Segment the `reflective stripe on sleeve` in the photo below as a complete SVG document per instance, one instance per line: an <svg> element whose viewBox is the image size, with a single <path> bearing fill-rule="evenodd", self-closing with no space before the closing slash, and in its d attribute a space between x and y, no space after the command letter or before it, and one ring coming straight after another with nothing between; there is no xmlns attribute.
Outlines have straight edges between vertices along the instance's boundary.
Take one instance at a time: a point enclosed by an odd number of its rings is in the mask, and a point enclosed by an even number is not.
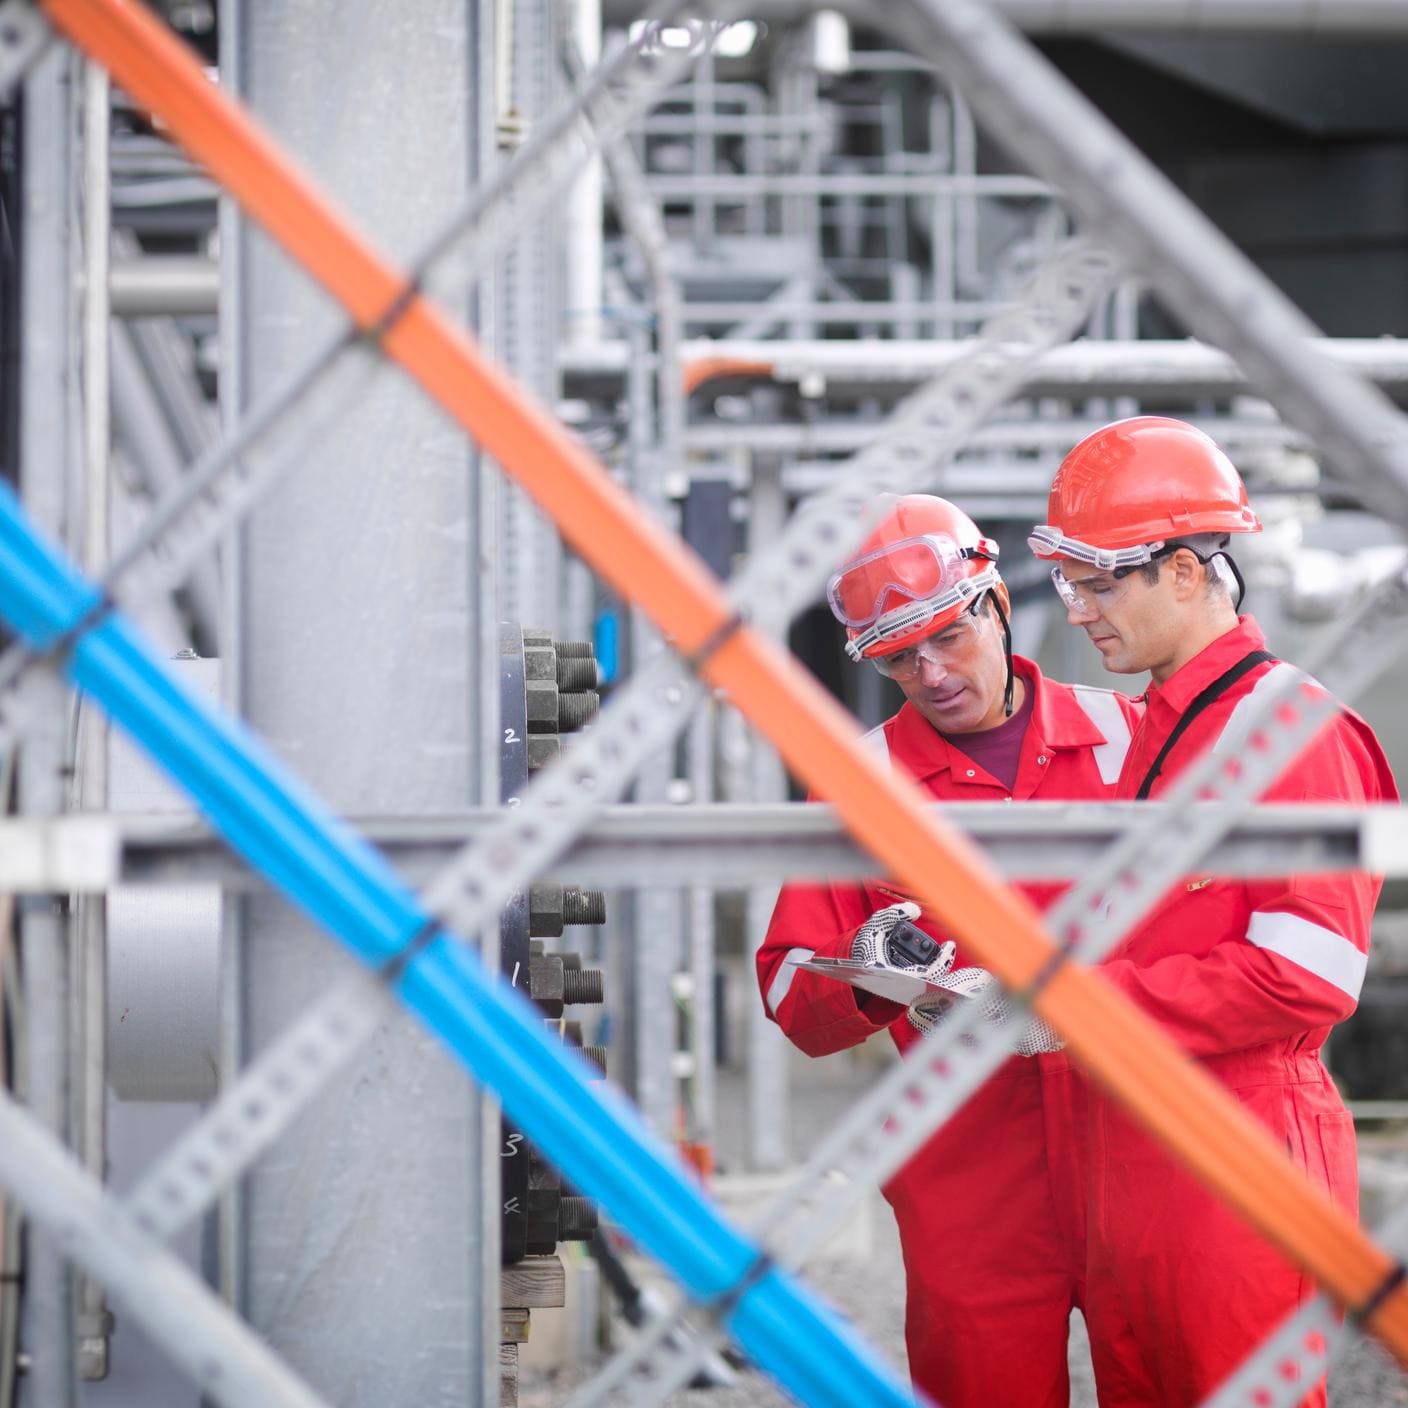
<svg viewBox="0 0 1408 1408"><path fill-rule="evenodd" d="M1344 936L1292 913L1259 911L1252 914L1247 934L1248 940L1256 947L1273 952L1329 983L1357 1001L1363 983L1367 966L1367 956Z"/></svg>
<svg viewBox="0 0 1408 1408"><path fill-rule="evenodd" d="M1073 692L1077 702L1095 727L1099 729L1106 741L1091 750L1103 783L1110 785L1119 779L1131 740L1131 731L1113 691L1084 686L1073 686Z"/></svg>
<svg viewBox="0 0 1408 1408"><path fill-rule="evenodd" d="M884 726L880 725L866 733L858 741L861 748L875 758L885 763L888 768L891 758Z"/></svg>
<svg viewBox="0 0 1408 1408"><path fill-rule="evenodd" d="M772 1015L776 1016L780 1005L787 995L798 970L794 965L794 961L805 961L815 956L815 951L799 947L789 950L778 969L768 990L766 999L768 1008Z"/></svg>

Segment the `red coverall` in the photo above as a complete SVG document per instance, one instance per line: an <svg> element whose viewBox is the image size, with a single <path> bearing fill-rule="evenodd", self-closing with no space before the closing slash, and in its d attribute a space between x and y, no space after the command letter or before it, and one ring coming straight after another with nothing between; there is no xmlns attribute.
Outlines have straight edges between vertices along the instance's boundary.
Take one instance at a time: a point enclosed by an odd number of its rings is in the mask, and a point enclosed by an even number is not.
<svg viewBox="0 0 1408 1408"><path fill-rule="evenodd" d="M1064 1408L1068 1402L1067 1339L1070 1308L1083 1302L1085 1178L1079 1153L1085 1120L1084 1083L1061 1052L1008 1061L884 1188L897 1218L907 1273L906 1335L911 1373L917 1386L947 1408ZM1013 666L1035 696L1012 794L940 735L909 703L867 738L938 800L964 801L1109 799L1140 707L1124 695L1046 681L1033 663L1017 656ZM789 885L783 889L757 960L760 985L769 1014L806 1054L818 1057L854 1045L887 1025L901 1050L917 1038L900 1005L857 993L855 988L784 964L787 956L849 956L854 933L873 913L897 901L881 881L839 885ZM1043 908L1065 887L1047 883L1022 887ZM926 913L918 924L939 939L946 937ZM955 967L971 962L959 948Z"/></svg>
<svg viewBox="0 0 1408 1408"><path fill-rule="evenodd" d="M1189 877L1106 959L1102 975L1232 1090L1248 1111L1270 1128L1298 1168L1352 1211L1358 1210L1354 1127L1319 1057L1328 1030L1353 1012L1363 978L1378 879L1358 873L1241 881ZM1086 1312L1103 1408L1138 1404L1185 1408L1201 1402L1314 1287L1310 1281L1200 1185L1105 1099L1090 1097L1090 1253ZM1345 709L1264 796L1269 801L1364 803L1396 800L1397 792L1385 757L1367 724ZM1160 686L1152 687L1121 776L1117 796L1131 799L1180 715L1204 688L1264 641L1254 621L1245 617ZM1246 747L1244 703L1285 664L1262 663L1203 711L1172 750L1150 795L1156 797L1209 744L1233 758ZM1325 1404L1323 1383L1304 1403Z"/></svg>

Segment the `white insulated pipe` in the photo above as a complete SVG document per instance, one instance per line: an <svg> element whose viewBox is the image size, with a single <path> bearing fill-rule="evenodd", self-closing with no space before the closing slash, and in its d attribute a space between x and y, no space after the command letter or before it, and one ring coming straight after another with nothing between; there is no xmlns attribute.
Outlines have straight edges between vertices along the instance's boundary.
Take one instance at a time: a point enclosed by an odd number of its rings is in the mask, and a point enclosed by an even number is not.
<svg viewBox="0 0 1408 1408"><path fill-rule="evenodd" d="M603 274L603 166L599 154L586 159L570 190L567 213L565 314L565 337L570 346L583 346L602 341ZM570 31L585 71L594 70L600 61L602 46L602 21L600 0L572 0L569 10Z"/></svg>

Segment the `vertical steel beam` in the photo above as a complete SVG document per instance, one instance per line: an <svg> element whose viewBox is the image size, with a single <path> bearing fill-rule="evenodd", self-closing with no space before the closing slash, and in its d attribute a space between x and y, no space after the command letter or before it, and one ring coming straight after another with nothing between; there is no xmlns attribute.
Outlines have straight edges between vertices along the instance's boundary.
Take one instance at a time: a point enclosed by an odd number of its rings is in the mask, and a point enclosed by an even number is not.
<svg viewBox="0 0 1408 1408"><path fill-rule="evenodd" d="M716 944L714 892L710 886L696 885L687 890L687 932L691 984L690 1051L692 1059L691 1140L712 1150L716 1137L714 973L716 968ZM688 736L689 777L692 803L697 805L712 802L714 794L714 734L716 712L712 701L706 701L693 719Z"/></svg>
<svg viewBox="0 0 1408 1408"><path fill-rule="evenodd" d="M468 618L466 645L471 663L467 702L468 782L471 796L481 805L497 805L500 795L500 721L498 668L491 668L499 649L503 566L497 533L503 485L499 471L476 446L471 445L466 569ZM471 1382L467 1402L480 1408L499 1408L500 1374L502 1220L500 1190L501 1108L492 1091L471 1089L467 1158L477 1168L478 1206L472 1209L471 1247L478 1243L478 1266L472 1266L466 1311L471 1344L478 1343L478 1384ZM495 0L473 0L466 8L469 26L467 52L471 75L465 174L470 187L484 186L498 163L494 69L497 40ZM475 284L465 314L488 346L494 344L494 297ZM486 969L499 969L499 928L487 925L478 937Z"/></svg>
<svg viewBox="0 0 1408 1408"><path fill-rule="evenodd" d="M23 208L21 305L20 483L30 514L52 534L73 541L71 493L83 450L78 440L78 333L75 298L75 77L80 67L68 51L56 45L34 66L24 92ZM21 902L21 935L28 1042L28 1106L50 1132L66 1143L69 1128L67 918L62 905L47 896ZM22 1388L22 1408L69 1408L75 1397L75 1326L71 1270L55 1241L37 1229L30 1228L21 1341L30 1366ZM33 719L20 749L19 808L30 816L54 815L63 809L65 690L48 676L33 681Z"/></svg>
<svg viewBox="0 0 1408 1408"><path fill-rule="evenodd" d="M632 897L623 935L626 960L626 1002L622 1018L628 1085L646 1120L661 1136L670 1137L674 1130L675 1094L671 1060L675 1047L676 1020L669 980L681 961L681 896L679 890L643 885ZM635 496L653 516L663 517L665 509L662 408L657 398L658 380L653 368L650 341L643 312L626 329L633 353L627 379L629 468ZM652 277L653 292L665 291L666 312L673 290L661 228L653 232L650 217L656 212L631 199L629 154L614 150L606 154L622 221L631 220ZM630 616L630 669L637 674L663 649L659 634L643 611L633 607ZM634 794L637 802L666 802L673 773L673 757L663 754L648 761L638 773ZM621 172L628 173L625 191L620 184Z"/></svg>
<svg viewBox="0 0 1408 1408"><path fill-rule="evenodd" d="M777 1169L787 1162L788 1089L786 1040L758 1001L748 1003L747 1077L749 1150L758 1169ZM753 461L748 538L749 556L758 559L781 538L788 514L780 461L773 457L757 455ZM753 735L753 802L775 802L787 800L786 774L777 751L756 731ZM745 981L751 981L754 957L763 940L779 888L775 885L749 889L747 896ZM766 602L758 602L754 621L758 628L785 636L787 618L768 620Z"/></svg>
<svg viewBox="0 0 1408 1408"><path fill-rule="evenodd" d="M220 366L218 411L222 435L234 433L249 402L245 364L248 353L237 319L244 297L243 271L250 232L236 203L222 191L217 218L222 310L218 331ZM219 1037L216 1078L222 1095L233 1086L249 1056L245 1026L245 959L249 908L243 896L226 892L223 903L219 990ZM238 717L245 716L246 537L242 521L219 545L221 579L216 638L220 648L222 704ZM214 1217L214 1282L222 1300L242 1316L247 1315L246 1179L220 1197ZM218 8L220 79L234 93L245 91L241 39L245 22L243 0L227 0ZM198 423L188 420L188 431Z"/></svg>
<svg viewBox="0 0 1408 1408"><path fill-rule="evenodd" d="M470 652L493 604L478 562L482 481L469 474L470 452L405 381L384 377L325 441L313 447L297 478L248 522L241 574L242 691L247 715L341 809L376 814L451 808L482 796L486 702L477 688L484 656ZM488 1265L485 1145L491 1134L484 1102L464 1085L445 1051L404 1019L394 1019L247 1179L245 1309L256 1329L328 1399L348 1407L420 1402L493 1403L498 1374L485 1363L497 1272ZM330 0L290 8L273 0L244 0L229 39L243 97L391 249L417 248L462 198L482 160L476 8L442 0L396 13L350 11ZM249 406L281 378L330 319L328 307L268 244L240 241L236 285L224 308L236 337L240 402ZM276 900L250 900L244 962L246 1047L253 1053L284 1029L332 979L325 941ZM358 100L329 108L327 93L371 94L397 91L393 106Z"/></svg>
<svg viewBox="0 0 1408 1408"><path fill-rule="evenodd" d="M568 321L564 331L565 340L572 345L595 345L603 339L602 309L603 301L603 169L599 155L586 158L569 196L565 254L567 271L564 306ZM585 67L592 70L600 60L602 47L601 0L570 0L568 28Z"/></svg>
<svg viewBox="0 0 1408 1408"><path fill-rule="evenodd" d="M494 281L496 340L490 347L515 373L517 380L550 405L558 394L556 360L561 318L558 238L553 222L541 219L522 226ZM522 625L554 632L559 628L563 551L555 526L516 485L509 484L503 494L506 587L513 612ZM519 130L527 132L548 113L558 86L557 14L555 0L514 0L507 46L509 57L509 106Z"/></svg>
<svg viewBox="0 0 1408 1408"><path fill-rule="evenodd" d="M84 465L83 566L95 578L106 570L109 558L111 409L109 276L111 247L110 86L107 71L90 62L83 69L83 245L84 283L82 308ZM77 1106L77 1140L84 1169L101 1184L105 1175L107 948L107 902L103 896L86 896L77 901L71 958L76 1024L74 1084ZM110 1325L103 1289L91 1276L79 1278L78 1339L80 1377L97 1381L107 1376ZM109 729L102 713L92 707L82 709L79 751L80 805L86 810L107 810Z"/></svg>

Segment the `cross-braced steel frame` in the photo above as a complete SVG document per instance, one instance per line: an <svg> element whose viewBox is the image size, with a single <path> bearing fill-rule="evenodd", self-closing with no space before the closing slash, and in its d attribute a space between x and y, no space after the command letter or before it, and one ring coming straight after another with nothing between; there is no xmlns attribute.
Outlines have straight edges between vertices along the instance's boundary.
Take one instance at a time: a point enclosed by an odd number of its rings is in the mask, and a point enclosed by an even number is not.
<svg viewBox="0 0 1408 1408"><path fill-rule="evenodd" d="M125 1208L101 1197L12 1103L4 1103L0 1181L116 1292L142 1290L133 1306L214 1397L226 1402L313 1402L213 1301L177 1284L156 1239L204 1202L318 1088L394 995L423 1017L511 1105L537 1143L679 1274L690 1296L806 1401L829 1402L869 1381L879 1402L902 1399L895 1383L820 1319L778 1267L801 1259L835 1203L829 1171L876 1174L896 1166L1009 1051L1012 1032L956 1021L938 1029L849 1119L813 1160L789 1210L774 1210L755 1243L731 1233L683 1183L625 1115L589 1098L574 1062L545 1041L453 938L491 924L508 895L554 860L645 759L683 727L705 684L722 685L810 784L831 797L852 832L1022 998L1060 1029L1076 1058L1204 1180L1317 1276L1332 1298L1402 1355L1408 1354L1408 1301L1400 1266L1297 1178L1217 1086L1192 1074L1169 1043L1084 970L1224 833L1334 710L1326 695L1292 671L1252 725L1255 767L1210 757L1184 775L1165 809L1129 832L1048 919L1047 930L971 848L854 748L846 721L739 613L759 597L795 609L863 530L874 491L933 484L962 435L1017 389L1036 355L1076 328L1116 267L1109 252L1080 241L1064 247L1020 307L988 327L970 355L912 400L846 483L797 517L774 552L756 558L729 598L613 486L586 454L514 391L405 276L367 247L151 20L114 0L47 0L43 13L157 115L349 310L351 327L338 344L398 361L552 512L575 545L621 593L650 611L677 649L645 668L573 755L545 772L493 832L471 843L417 901L363 847L330 844L319 807L292 794L242 735L183 697L148 661L117 610L156 534L121 557L96 589L29 532L16 506L6 503L0 549L8 616L26 643L7 660L11 726L25 728L25 688L39 665L59 668L174 769L235 846L359 951L372 973L336 993L271 1050L193 1132L204 1148L177 1147ZM1233 351L1282 409L1355 475L1365 501L1398 523L1408 521L1408 447L1401 418L1375 393L1310 352L1299 317L988 11L968 0L916 0L886 17L955 81L990 127L1067 195L1087 226L1186 311L1192 328ZM1402 643L1404 579L1396 576L1341 623L1316 669L1349 695ZM206 508L207 544L253 501L258 484L229 471L258 435L209 457L195 491L163 510L163 532L194 506ZM1288 1354L1314 1373L1325 1357L1327 1310L1318 1305L1247 1371L1253 1380ZM600 1144L606 1132L629 1143L663 1202L647 1211ZM587 93L646 96L649 56L636 52L588 85ZM12 1166L22 1148L52 1176L39 1181ZM289 396L252 417L265 430L293 405ZM647 1399L678 1378L677 1364L653 1375ZM553 1100L539 1077L546 1069L574 1098ZM1224 805L1199 812L1193 802L1209 788ZM577 137L578 100L558 135ZM785 1343L773 1315L792 1312ZM234 1372L240 1353L259 1384Z"/></svg>

